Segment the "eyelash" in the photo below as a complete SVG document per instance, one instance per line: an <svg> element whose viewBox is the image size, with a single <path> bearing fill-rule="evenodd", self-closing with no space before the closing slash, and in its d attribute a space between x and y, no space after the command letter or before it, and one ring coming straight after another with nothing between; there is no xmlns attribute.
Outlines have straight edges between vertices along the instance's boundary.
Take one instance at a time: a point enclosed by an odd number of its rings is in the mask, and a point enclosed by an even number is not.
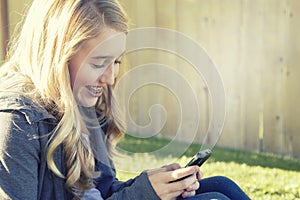
<svg viewBox="0 0 300 200"><path fill-rule="evenodd" d="M92 64L93 67L98 68L102 68L106 66L107 65L101 64L103 65ZM113 63L116 64L120 65L122 62L119 60L117 60Z"/></svg>
<svg viewBox="0 0 300 200"><path fill-rule="evenodd" d="M122 63L121 60L117 60L116 59L115 64L119 64L120 65Z"/></svg>
<svg viewBox="0 0 300 200"><path fill-rule="evenodd" d="M105 65L101 65L93 64L91 65L96 68L101 68L105 67Z"/></svg>

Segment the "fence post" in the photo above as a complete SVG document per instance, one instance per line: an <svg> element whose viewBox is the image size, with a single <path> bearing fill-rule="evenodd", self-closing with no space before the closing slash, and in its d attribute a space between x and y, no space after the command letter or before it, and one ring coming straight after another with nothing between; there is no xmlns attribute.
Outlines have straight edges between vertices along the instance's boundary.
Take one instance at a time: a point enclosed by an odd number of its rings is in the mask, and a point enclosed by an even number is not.
<svg viewBox="0 0 300 200"><path fill-rule="evenodd" d="M2 0L0 1L1 17L1 51L2 51L1 53L2 57L1 60L4 60L6 56L7 46L9 38L9 33L8 24L9 26L8 14L7 9L8 11L8 5L7 0Z"/></svg>

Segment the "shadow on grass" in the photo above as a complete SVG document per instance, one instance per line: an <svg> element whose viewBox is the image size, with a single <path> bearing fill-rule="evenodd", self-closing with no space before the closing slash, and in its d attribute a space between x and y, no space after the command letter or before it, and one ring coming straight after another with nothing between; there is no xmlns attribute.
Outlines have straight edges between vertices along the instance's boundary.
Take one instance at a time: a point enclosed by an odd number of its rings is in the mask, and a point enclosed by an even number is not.
<svg viewBox="0 0 300 200"><path fill-rule="evenodd" d="M276 168L285 170L296 171L300 171L300 160L274 155L262 153L255 153L235 150L224 148L214 147L212 156L207 162L233 162L241 164L246 164L250 166L259 166L271 168ZM145 139L141 138L137 138L127 135L118 145L118 147L123 150L133 153L145 153L149 152L153 153L157 157L161 157L183 155L191 157L199 151L202 145L196 144L191 144L188 149L184 152L179 152L182 148L179 147L183 146L187 145L182 143L177 143L171 147L168 152L158 154L154 152L162 148L170 143L170 140L164 139L159 139L154 137Z"/></svg>

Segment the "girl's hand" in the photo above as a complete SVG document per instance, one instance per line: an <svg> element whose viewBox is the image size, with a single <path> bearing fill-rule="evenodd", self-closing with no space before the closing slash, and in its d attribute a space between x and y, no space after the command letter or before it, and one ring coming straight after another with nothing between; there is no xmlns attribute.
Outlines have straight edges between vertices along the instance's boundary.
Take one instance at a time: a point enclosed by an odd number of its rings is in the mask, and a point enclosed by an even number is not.
<svg viewBox="0 0 300 200"><path fill-rule="evenodd" d="M181 168L179 164L176 163L156 169L150 170L148 172L149 179L155 191L159 197L163 200L170 200L175 199L179 196L186 197L195 195L195 191L199 188L199 181L201 177L198 166L194 166L183 168ZM183 177L187 177L179 181L175 181Z"/></svg>

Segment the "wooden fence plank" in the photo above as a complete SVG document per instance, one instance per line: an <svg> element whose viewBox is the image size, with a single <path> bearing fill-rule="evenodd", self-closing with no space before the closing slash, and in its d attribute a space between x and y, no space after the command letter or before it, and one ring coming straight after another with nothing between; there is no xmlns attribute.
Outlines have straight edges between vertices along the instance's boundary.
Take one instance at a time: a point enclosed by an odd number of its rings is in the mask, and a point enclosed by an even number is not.
<svg viewBox="0 0 300 200"><path fill-rule="evenodd" d="M239 52L240 56L238 56L239 62L237 67L238 69L237 74L239 74L239 78L236 83L237 84L242 86L238 92L241 100L241 107L242 113L239 120L242 125L242 129L240 129L241 144L240 148L250 150L259 151L259 115L262 110L262 93L261 89L262 79L261 81L262 71L261 60L263 60L263 48L262 35L264 34L263 29L264 24L262 20L260 20L262 13L261 9L262 5L262 1L243 1L241 6L240 13L241 22L240 29L240 38L237 42L239 43Z"/></svg>
<svg viewBox="0 0 300 200"><path fill-rule="evenodd" d="M8 5L7 0L1 0L0 7L1 12L0 19L0 25L1 29L0 34L0 45L1 43L0 50L0 59L2 59L4 60L5 58L9 37L8 22L9 24L8 17Z"/></svg>
<svg viewBox="0 0 300 200"><path fill-rule="evenodd" d="M264 90L264 139L263 137L264 145L264 151L278 153L284 153L286 152L284 144L284 123L285 119L283 107L284 103L284 92L283 88L284 84L283 73L285 66L283 60L286 60L286 53L287 45L286 36L288 29L288 21L282 9L286 6L286 1L280 1L275 4L271 4L266 3L264 7L264 14L263 19L265 24L264 29L265 34L264 37L265 47L264 54L268 59L263 60L265 65L264 70L263 86Z"/></svg>
<svg viewBox="0 0 300 200"><path fill-rule="evenodd" d="M287 57L286 62L287 68L284 75L286 81L285 88L284 87L286 93L285 98L285 106L284 106L286 113L285 129L286 133L285 142L286 148L291 156L300 158L300 147L299 143L300 139L300 125L299 121L300 111L299 103L300 95L300 69L299 65L300 61L300 39L299 35L300 31L300 12L299 14L300 6L300 1L289 0L287 6L284 10L285 15L289 18L289 31L287 36L288 42Z"/></svg>

